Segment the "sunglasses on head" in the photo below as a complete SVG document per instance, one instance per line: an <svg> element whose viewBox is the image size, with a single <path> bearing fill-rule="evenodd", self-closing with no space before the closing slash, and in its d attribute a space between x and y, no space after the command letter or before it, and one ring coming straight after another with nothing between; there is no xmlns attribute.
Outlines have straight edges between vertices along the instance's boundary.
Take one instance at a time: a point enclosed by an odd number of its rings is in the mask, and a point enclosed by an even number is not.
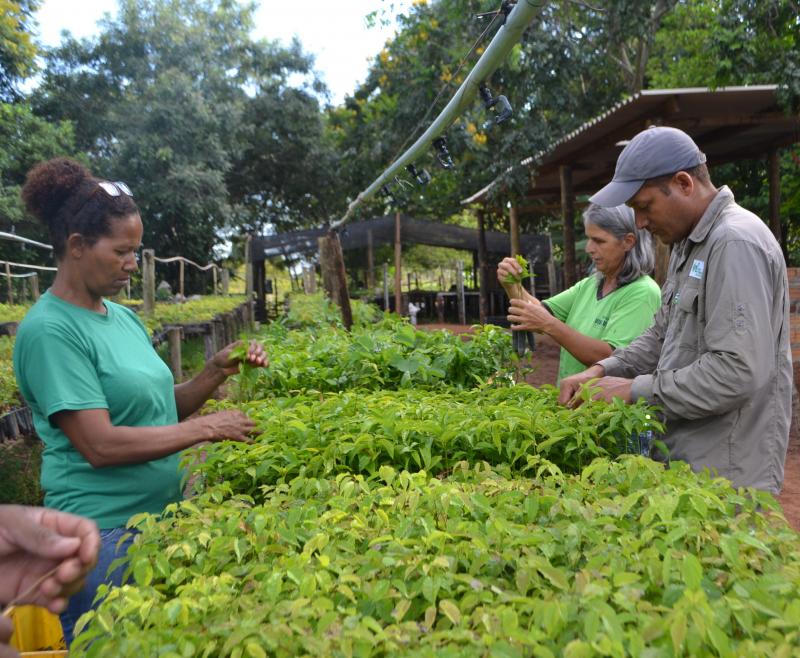
<svg viewBox="0 0 800 658"><path fill-rule="evenodd" d="M122 194L132 197L134 197L129 187L124 182L120 181L110 182L112 181L100 181L98 184L99 188L103 189L107 194L113 197L119 196Z"/></svg>
<svg viewBox="0 0 800 658"><path fill-rule="evenodd" d="M109 181L98 181L97 186L88 195L77 210L75 212L76 215L82 211L89 202L97 193L101 189L107 194L112 197L118 197L123 194L132 198L133 195L129 187L124 182L120 181L113 182Z"/></svg>

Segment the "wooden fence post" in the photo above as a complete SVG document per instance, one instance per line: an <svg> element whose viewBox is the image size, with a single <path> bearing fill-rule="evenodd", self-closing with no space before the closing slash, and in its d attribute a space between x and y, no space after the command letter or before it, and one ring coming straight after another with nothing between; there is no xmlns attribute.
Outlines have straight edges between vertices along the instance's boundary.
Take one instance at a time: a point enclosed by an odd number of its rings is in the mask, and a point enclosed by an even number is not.
<svg viewBox="0 0 800 658"><path fill-rule="evenodd" d="M184 279L184 269L185 265L183 260L179 260L179 293L182 300L185 300Z"/></svg>
<svg viewBox="0 0 800 658"><path fill-rule="evenodd" d="M226 296L229 295L230 275L230 271L225 267L222 271L221 281L222 289L222 294Z"/></svg>
<svg viewBox="0 0 800 658"><path fill-rule="evenodd" d="M212 270L212 295L217 295L217 283L218 285L217 276L217 267L215 266L211 268Z"/></svg>
<svg viewBox="0 0 800 658"><path fill-rule="evenodd" d="M252 251L252 236L248 235L246 239L245 250L245 258L246 262L245 267L245 286L246 296L248 300L252 300L254 288L253 283Z"/></svg>
<svg viewBox="0 0 800 658"><path fill-rule="evenodd" d="M390 311L389 296L388 271L388 264L386 261L383 265L383 289L384 309L385 313Z"/></svg>
<svg viewBox="0 0 800 658"><path fill-rule="evenodd" d="M203 335L204 341L204 355L206 361L210 360L216 353L214 342L214 337L213 324L209 323L207 327L207 332Z"/></svg>
<svg viewBox="0 0 800 658"><path fill-rule="evenodd" d="M38 300L40 296L39 281L38 274L34 273L30 278L31 286L32 297L34 302Z"/></svg>
<svg viewBox="0 0 800 658"><path fill-rule="evenodd" d="M142 275L143 287L143 309L144 313L149 315L154 312L155 296L155 254L153 249L144 249L142 253L143 261Z"/></svg>
<svg viewBox="0 0 800 658"><path fill-rule="evenodd" d="M181 337L182 331L180 327L170 327L167 332L170 356L170 366L176 383L180 383L182 379Z"/></svg>

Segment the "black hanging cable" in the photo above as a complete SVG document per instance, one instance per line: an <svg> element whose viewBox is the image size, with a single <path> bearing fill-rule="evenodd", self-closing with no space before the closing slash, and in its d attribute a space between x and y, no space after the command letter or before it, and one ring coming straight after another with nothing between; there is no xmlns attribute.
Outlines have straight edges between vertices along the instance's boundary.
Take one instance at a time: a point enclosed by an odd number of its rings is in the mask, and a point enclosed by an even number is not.
<svg viewBox="0 0 800 658"><path fill-rule="evenodd" d="M504 13L504 9L509 3L505 0L496 11L476 15L479 17L493 15L492 20L473 44L467 54L463 57L451 79L456 79L469 58L495 24L500 17L502 17L501 26L504 22L508 13ZM408 144L418 133L435 107L438 101L444 92L450 88L451 83L447 82L439 91L422 118L391 159L392 163L404 152L405 148ZM508 11L513 7L509 6Z"/></svg>

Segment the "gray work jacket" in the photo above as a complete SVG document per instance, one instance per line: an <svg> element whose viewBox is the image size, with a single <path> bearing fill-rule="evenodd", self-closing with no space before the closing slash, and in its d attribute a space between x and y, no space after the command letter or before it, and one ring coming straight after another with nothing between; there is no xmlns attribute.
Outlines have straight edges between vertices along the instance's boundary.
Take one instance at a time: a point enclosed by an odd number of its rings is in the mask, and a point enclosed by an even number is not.
<svg viewBox="0 0 800 658"><path fill-rule="evenodd" d="M664 438L672 459L687 461L696 471L707 467L739 486L750 486L777 494L782 487L791 416L792 368L789 335L789 304L787 274L781 249L767 226L755 215L737 205L729 188L721 188L687 239L674 245L662 294L662 304L650 329L630 344L600 362L607 375L633 378L632 399L643 398L663 409L667 430Z"/></svg>

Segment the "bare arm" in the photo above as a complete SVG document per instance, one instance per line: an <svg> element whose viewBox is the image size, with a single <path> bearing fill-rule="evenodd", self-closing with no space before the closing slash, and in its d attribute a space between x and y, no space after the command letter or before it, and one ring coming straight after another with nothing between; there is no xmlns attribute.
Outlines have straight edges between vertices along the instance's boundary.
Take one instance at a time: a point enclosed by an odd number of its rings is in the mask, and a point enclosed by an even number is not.
<svg viewBox="0 0 800 658"><path fill-rule="evenodd" d="M204 441L232 440L246 442L256 424L240 411L225 411L194 418L174 425L141 427L113 426L107 409L93 409L59 412L53 416L55 422L82 456L95 468L146 462L167 456Z"/></svg>
<svg viewBox="0 0 800 658"><path fill-rule="evenodd" d="M548 334L578 360L588 366L610 356L613 350L609 344L604 341L587 336L570 327L550 313L545 306L540 303L534 304L527 301L512 299L508 317L512 324L512 329L532 331Z"/></svg>

